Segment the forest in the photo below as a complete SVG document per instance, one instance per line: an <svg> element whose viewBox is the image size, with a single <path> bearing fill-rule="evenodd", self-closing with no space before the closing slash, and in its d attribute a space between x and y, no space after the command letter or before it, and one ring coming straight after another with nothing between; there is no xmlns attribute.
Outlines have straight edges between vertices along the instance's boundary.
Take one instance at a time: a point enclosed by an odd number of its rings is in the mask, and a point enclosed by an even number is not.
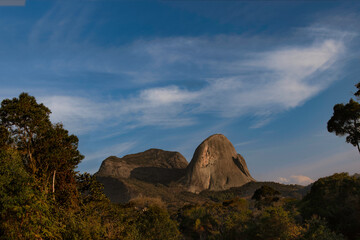
<svg viewBox="0 0 360 240"><path fill-rule="evenodd" d="M351 176L346 173L337 173L314 182L305 197L299 199L283 196L276 190L268 186L260 187L249 200L232 195L227 198L222 197L212 203L193 205L188 204L176 209L169 209L161 199L141 198L126 204L114 204L104 195L101 184L96 181L96 177L90 174L77 172L76 168L84 157L78 150L78 138L67 131L62 124L50 122L51 110L26 93L22 93L16 98L3 100L0 109L0 239L244 239L293 240L298 239L311 240L335 240L346 239L353 240L360 239L360 179L358 175ZM358 147L357 121L359 109L357 101L351 99L348 105L339 104L334 107L334 115L328 123L328 130L339 135L348 135L346 141Z"/></svg>

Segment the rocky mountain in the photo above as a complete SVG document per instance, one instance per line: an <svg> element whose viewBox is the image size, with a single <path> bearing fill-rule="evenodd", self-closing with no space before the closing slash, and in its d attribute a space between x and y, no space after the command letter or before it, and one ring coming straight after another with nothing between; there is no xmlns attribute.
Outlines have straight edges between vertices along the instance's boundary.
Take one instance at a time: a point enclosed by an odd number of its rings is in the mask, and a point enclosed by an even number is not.
<svg viewBox="0 0 360 240"><path fill-rule="evenodd" d="M209 137L200 144L197 148L190 163L187 168L185 177L181 181L186 187L188 191L198 193L204 190L224 190L233 187L238 187L255 180L251 176L244 159L241 155L237 153L231 142L222 134L216 134Z"/></svg>
<svg viewBox="0 0 360 240"><path fill-rule="evenodd" d="M149 150L139 153L127 155L121 158L113 156L109 157L103 161L99 170L96 174L97 177L129 178L134 178L143 181L153 183L161 183L165 184L172 181L176 181L178 178L182 177L188 164L186 160L180 153L176 152L165 151L160 149L149 149Z"/></svg>
<svg viewBox="0 0 360 240"><path fill-rule="evenodd" d="M255 181L251 176L247 168L244 158L236 152L234 147L228 139L223 135L219 134L215 134L203 141L197 148L189 165L184 157L179 152L171 152L158 149L152 149L139 153L127 155L121 158L113 156L109 157L103 161L99 170L95 175L100 183L104 184L104 192L109 197L112 202L121 202L123 203L140 196L159 197L168 203L177 205L179 201L184 203L189 202L207 201L201 196L192 193L198 193L204 190L212 190L216 191L228 189L232 187L239 187L251 181Z"/></svg>
<svg viewBox="0 0 360 240"><path fill-rule="evenodd" d="M146 194L153 186L155 189L157 184L167 185L178 180L185 175L185 171L188 163L184 157L180 153L161 150L159 149L149 149L149 150L139 153L127 155L121 158L113 156L109 157L103 161L99 170L95 175L100 183L104 184L104 193L114 202L126 202L135 197ZM151 192L155 192L158 190L154 190Z"/></svg>

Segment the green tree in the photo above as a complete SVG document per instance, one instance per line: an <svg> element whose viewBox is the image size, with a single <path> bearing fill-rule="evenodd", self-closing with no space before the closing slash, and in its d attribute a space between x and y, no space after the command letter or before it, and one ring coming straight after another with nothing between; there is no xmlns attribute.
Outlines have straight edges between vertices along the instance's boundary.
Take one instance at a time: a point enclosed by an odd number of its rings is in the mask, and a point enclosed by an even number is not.
<svg viewBox="0 0 360 240"><path fill-rule="evenodd" d="M357 148L360 154L360 148L359 144L360 138L360 104L356 101L351 98L347 104L336 104L333 108L333 115L327 124L327 129L329 132L333 132L338 136L342 136L346 135L346 142L350 143ZM354 94L358 99L360 96L360 82L354 86L358 87L358 91Z"/></svg>
<svg viewBox="0 0 360 240"><path fill-rule="evenodd" d="M336 232L341 233L349 239L356 239L360 238L360 179L353 176L349 176L346 172L318 179L312 186L310 191L303 199L300 205L300 210L302 215L305 219L309 219L314 215L324 218L328 221L330 229Z"/></svg>
<svg viewBox="0 0 360 240"><path fill-rule="evenodd" d="M196 206L189 205L185 206L179 210L177 220L179 221L180 229L186 239L227 239L231 240L240 239L247 239L248 229L251 217L251 211L249 210L248 203L245 199L233 198L234 199L227 200L222 203L208 204L200 206L194 205Z"/></svg>
<svg viewBox="0 0 360 240"><path fill-rule="evenodd" d="M156 206L151 206L148 208L142 209L142 212L139 213L135 223L138 232L140 236L140 239L159 240L163 239L164 240L171 240L180 239L180 234L174 221L171 220L169 215L165 209L162 209Z"/></svg>
<svg viewBox="0 0 360 240"><path fill-rule="evenodd" d="M109 202L109 200L105 195L103 191L103 185L96 180L96 176L90 174L86 172L82 174L78 174L76 177L78 188L81 195L82 203L85 204L96 201L96 202L103 201Z"/></svg>
<svg viewBox="0 0 360 240"><path fill-rule="evenodd" d="M357 148L360 154L360 148L359 144L360 136L360 104L352 99L350 99L349 103L345 104L336 104L333 109L334 110L333 115L327 124L327 128L329 132L334 132L336 135L341 136L347 135L346 138L346 142L350 143Z"/></svg>
<svg viewBox="0 0 360 240"><path fill-rule="evenodd" d="M279 201L279 198L280 192L268 186L264 185L263 186L255 191L252 197L252 199L256 200L256 204L255 204L258 209L260 209L263 207L269 206L273 203Z"/></svg>
<svg viewBox="0 0 360 240"><path fill-rule="evenodd" d="M8 130L11 138L16 146L17 150L21 153L25 166L31 173L36 174L38 170L36 160L33 156L35 148L34 143L36 139L41 137L51 126L49 118L51 111L42 104L38 104L35 98L25 93L20 93L19 98L8 99L2 100L0 111L0 125Z"/></svg>
<svg viewBox="0 0 360 240"><path fill-rule="evenodd" d="M35 147L33 156L37 161L38 172L37 175L45 184L58 202L71 205L76 204L77 198L76 174L75 169L81 161L83 157L78 150L78 138L74 135L69 135L67 130L63 128L62 124L55 124L48 128L42 137L35 139L34 143Z"/></svg>
<svg viewBox="0 0 360 240"><path fill-rule="evenodd" d="M62 204L66 204L70 206L76 204L76 196L77 194L75 176L75 168L79 164L83 157L78 150L78 138L73 135L69 135L68 131L64 129L61 124L52 124L49 117L51 112L46 106L37 103L35 98L25 93L21 93L18 98L8 99L2 100L0 111L0 124L1 142L10 143L12 147L18 150L24 165L26 169L38 182L37 186L46 193L52 194L57 201Z"/></svg>
<svg viewBox="0 0 360 240"><path fill-rule="evenodd" d="M34 179L25 169L19 154L14 150L9 149L7 150L0 150L0 239L61 239L60 231L62 225L58 222L51 203L45 194L37 189Z"/></svg>
<svg viewBox="0 0 360 240"><path fill-rule="evenodd" d="M1 126L0 127L0 150L3 149L5 149L9 144L9 133L5 127Z"/></svg>
<svg viewBox="0 0 360 240"><path fill-rule="evenodd" d="M318 217L317 216L313 216L312 218L306 221L305 227L305 231L302 237L300 238L303 240L344 240L344 238L341 234L337 234L329 229L325 220Z"/></svg>
<svg viewBox="0 0 360 240"><path fill-rule="evenodd" d="M284 240L299 239L303 230L302 227L296 224L294 219L291 217L289 212L284 210L282 207L269 207L264 209L258 219L256 219L255 226L253 230L254 236L249 239L270 240L275 240L273 239Z"/></svg>

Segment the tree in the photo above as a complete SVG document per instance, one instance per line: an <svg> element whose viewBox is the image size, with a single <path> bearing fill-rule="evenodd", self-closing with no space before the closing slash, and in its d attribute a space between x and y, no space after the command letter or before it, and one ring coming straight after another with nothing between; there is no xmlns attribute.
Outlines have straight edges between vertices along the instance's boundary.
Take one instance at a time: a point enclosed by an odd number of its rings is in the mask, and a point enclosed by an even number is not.
<svg viewBox="0 0 360 240"><path fill-rule="evenodd" d="M25 169L19 154L16 150L8 149L6 150L0 150L0 239L61 239L60 233L62 229L60 224L54 215L52 205L45 194L37 189L34 179Z"/></svg>
<svg viewBox="0 0 360 240"><path fill-rule="evenodd" d="M269 207L264 209L259 217L255 223L254 236L249 239L270 240L275 240L273 239L284 240L299 239L303 230L301 226L297 225L291 217L289 212L285 210L281 207Z"/></svg>
<svg viewBox="0 0 360 240"><path fill-rule="evenodd" d="M0 111L0 126L7 129L17 149L22 155L22 159L26 167L31 173L36 174L37 172L37 163L33 156L34 150L34 142L36 138L40 138L51 126L49 116L51 112L49 109L42 104L38 104L34 98L26 93L21 93L18 98L8 99L2 100Z"/></svg>
<svg viewBox="0 0 360 240"><path fill-rule="evenodd" d="M63 128L62 124L52 124L49 117L51 112L47 107L42 104L37 103L35 98L25 93L21 93L18 98L8 99L2 100L0 111L0 143L3 145L9 145L20 153L21 158L25 168L28 172L38 182L37 186L46 193L51 193L59 203L64 204L73 205L77 194L75 175L75 169L82 159L84 158L78 150L78 138L74 135L69 135L68 131Z"/></svg>
<svg viewBox="0 0 360 240"><path fill-rule="evenodd" d="M252 197L252 199L256 200L256 206L259 210L260 209L263 207L270 206L273 202L277 202L279 199L280 192L268 186L264 185L263 186L255 191Z"/></svg>
<svg viewBox="0 0 360 240"><path fill-rule="evenodd" d="M140 236L139 240L140 239L159 240L161 239L166 240L173 240L180 239L180 235L175 222L171 220L169 215L166 210L156 206L149 206L151 207L144 209L140 211L143 211L137 214L138 216L135 222L136 228Z"/></svg>
<svg viewBox="0 0 360 240"><path fill-rule="evenodd" d="M350 99L349 103L345 104L336 104L333 109L334 110L333 115L327 124L327 128L329 132L334 132L336 135L341 136L347 135L346 142L350 143L357 148L360 154L360 148L359 144L360 138L360 105L356 100ZM358 97L360 96L360 82L355 86L359 89L354 95Z"/></svg>
<svg viewBox="0 0 360 240"><path fill-rule="evenodd" d="M345 104L336 104L334 107L334 111L333 115L329 121L328 120L327 128L329 132L334 132L336 135L341 136L347 135L346 142L350 143L354 146L356 146L360 154L360 148L359 144L360 138L360 104L352 99L350 99L349 103Z"/></svg>
<svg viewBox="0 0 360 240"><path fill-rule="evenodd" d="M305 196L301 202L300 207L301 214L305 219L309 219L314 215L324 218L328 221L329 226L331 230L345 235L349 239L359 239L360 235L360 187L360 179L354 176L350 176L346 173L338 173L328 177L321 178L313 184L309 193Z"/></svg>
<svg viewBox="0 0 360 240"><path fill-rule="evenodd" d="M75 175L76 175L74 170L81 161L83 157L78 150L78 138L74 135L69 135L67 130L63 128L62 124L55 124L50 127L43 135L42 137L38 138L34 141L35 147L33 156L37 161L38 172L37 175L46 185L50 191L58 201L63 203L67 202L73 204L76 199L77 191Z"/></svg>
<svg viewBox="0 0 360 240"><path fill-rule="evenodd" d="M355 85L355 87L359 90L355 93L354 94L358 99L360 96L360 82Z"/></svg>
<svg viewBox="0 0 360 240"><path fill-rule="evenodd" d="M81 195L82 203L86 204L90 202L98 202L102 201L109 202L109 200L106 196L103 191L103 185L96 180L96 176L90 174L86 172L82 174L78 174L76 177L78 188Z"/></svg>
<svg viewBox="0 0 360 240"><path fill-rule="evenodd" d="M6 147L9 143L9 133L5 127L1 126L0 127L0 150L6 148Z"/></svg>
<svg viewBox="0 0 360 240"><path fill-rule="evenodd" d="M305 228L306 230L301 239L304 240L345 240L345 239L341 234L337 234L329 229L325 220L320 218L316 216L313 216L312 218L306 221Z"/></svg>

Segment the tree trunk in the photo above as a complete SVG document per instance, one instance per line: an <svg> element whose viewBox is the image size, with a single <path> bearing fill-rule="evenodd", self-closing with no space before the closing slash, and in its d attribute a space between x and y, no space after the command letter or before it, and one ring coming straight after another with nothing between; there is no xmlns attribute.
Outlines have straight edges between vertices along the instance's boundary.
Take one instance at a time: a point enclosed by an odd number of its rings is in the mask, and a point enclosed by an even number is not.
<svg viewBox="0 0 360 240"><path fill-rule="evenodd" d="M55 193L55 180L56 170L54 170L52 184L52 192Z"/></svg>

